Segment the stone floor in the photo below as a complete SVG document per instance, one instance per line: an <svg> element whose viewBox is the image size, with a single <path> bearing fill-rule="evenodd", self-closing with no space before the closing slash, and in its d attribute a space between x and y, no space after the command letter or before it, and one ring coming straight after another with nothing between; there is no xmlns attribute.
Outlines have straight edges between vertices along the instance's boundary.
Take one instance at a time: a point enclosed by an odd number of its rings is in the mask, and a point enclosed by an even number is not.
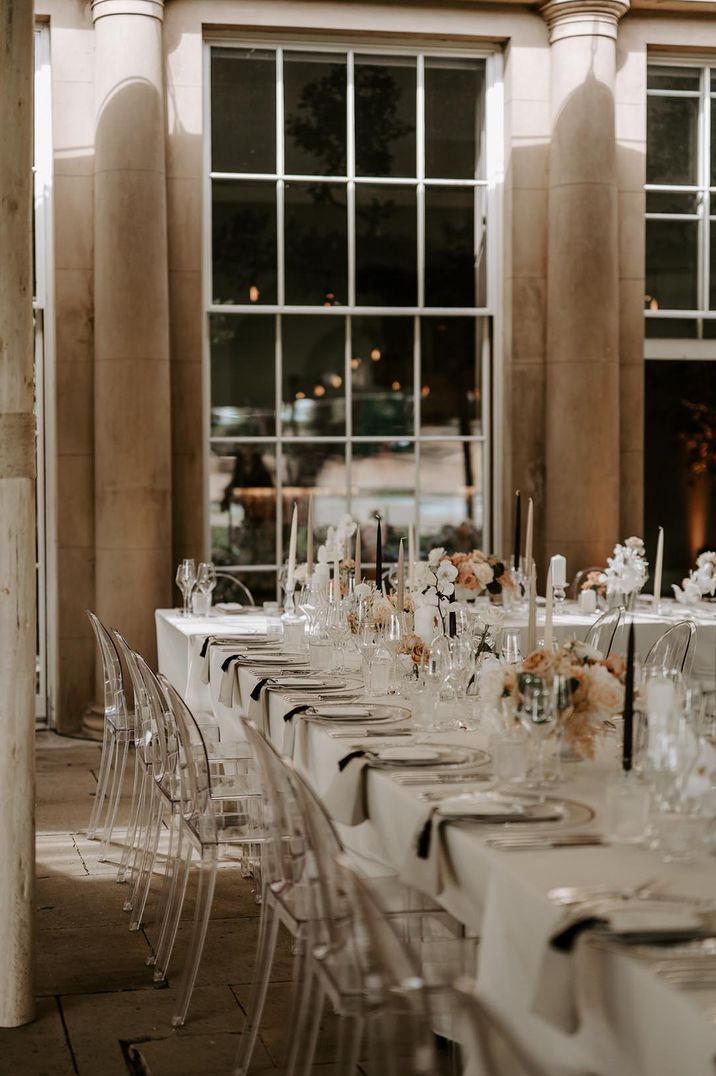
<svg viewBox="0 0 716 1076"><path fill-rule="evenodd" d="M258 918L249 885L234 868L220 873L212 923L187 1025L176 1031L169 1025L178 972L182 965L181 936L167 984L157 988L145 960L153 942L152 907L144 930L130 934L122 904L126 889L115 882L116 864L98 862L99 844L85 839L84 831L94 799L99 746L42 732L37 737L37 880L36 891L38 1016L35 1022L17 1030L0 1030L0 1074L30 1076L125 1076L129 1073L151 1076L222 1076L231 1072L251 982ZM257 1047L252 1074L280 1074L290 1031L288 1016L290 956L285 944L276 965L261 1040ZM337 1076L331 1062L336 1034L329 1017L322 1031L314 1074Z"/></svg>

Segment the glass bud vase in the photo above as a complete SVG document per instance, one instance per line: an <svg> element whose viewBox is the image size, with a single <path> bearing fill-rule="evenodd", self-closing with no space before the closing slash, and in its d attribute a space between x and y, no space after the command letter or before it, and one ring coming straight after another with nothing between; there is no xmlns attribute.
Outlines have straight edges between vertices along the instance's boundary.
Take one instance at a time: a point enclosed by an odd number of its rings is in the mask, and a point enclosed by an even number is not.
<svg viewBox="0 0 716 1076"><path fill-rule="evenodd" d="M299 653L304 649L305 641L306 619L296 606L293 588L287 588L285 592L284 611L281 617L284 647L289 653Z"/></svg>

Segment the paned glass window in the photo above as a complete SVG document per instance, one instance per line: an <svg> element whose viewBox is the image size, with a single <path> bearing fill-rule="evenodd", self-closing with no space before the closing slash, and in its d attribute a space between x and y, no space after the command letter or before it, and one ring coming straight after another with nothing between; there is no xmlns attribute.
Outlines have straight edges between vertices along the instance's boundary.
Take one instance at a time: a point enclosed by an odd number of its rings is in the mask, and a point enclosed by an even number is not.
<svg viewBox="0 0 716 1076"><path fill-rule="evenodd" d="M496 179L501 165L490 143L489 91L496 77L489 56L362 48L207 45L206 305L209 376L209 540L213 561L237 571L264 595L275 589L277 568L285 558L293 501L305 521L308 495L313 494L317 536L347 511L361 523L366 563L372 558L375 514L383 517L387 560L396 557L398 539L415 522L422 549L439 544L465 549L490 543L490 455L489 402L496 289L492 270Z"/></svg>

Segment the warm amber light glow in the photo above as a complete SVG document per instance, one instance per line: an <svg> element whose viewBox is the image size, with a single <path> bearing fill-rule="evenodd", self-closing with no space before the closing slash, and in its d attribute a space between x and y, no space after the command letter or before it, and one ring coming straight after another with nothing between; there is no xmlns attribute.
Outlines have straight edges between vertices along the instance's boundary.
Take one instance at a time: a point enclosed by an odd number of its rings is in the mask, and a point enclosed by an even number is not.
<svg viewBox="0 0 716 1076"><path fill-rule="evenodd" d="M257 302L260 296L260 292L259 288L255 285L251 285L249 288L249 298L251 303Z"/></svg>
<svg viewBox="0 0 716 1076"><path fill-rule="evenodd" d="M425 398L426 397L430 395L431 390L429 386L428 385L424 385L421 389L421 396Z"/></svg>
<svg viewBox="0 0 716 1076"><path fill-rule="evenodd" d="M297 400L301 399L305 399L305 393L301 391L297 391L299 392L296 392L295 397Z"/></svg>
<svg viewBox="0 0 716 1076"><path fill-rule="evenodd" d="M398 391L401 387L401 385L399 381L396 380L392 382L391 387L393 391Z"/></svg>
<svg viewBox="0 0 716 1076"><path fill-rule="evenodd" d="M377 348L373 348L370 353L371 359L375 362L380 361L381 357L381 351Z"/></svg>
<svg viewBox="0 0 716 1076"><path fill-rule="evenodd" d="M326 392L325 386L321 385L316 385L313 391L315 396L320 397L324 396Z"/></svg>
<svg viewBox="0 0 716 1076"><path fill-rule="evenodd" d="M343 380L341 376L337 374L331 374L329 377L329 381L332 387L336 389L340 388L343 382Z"/></svg>
<svg viewBox="0 0 716 1076"><path fill-rule="evenodd" d="M361 359L359 358L353 358L351 361L351 368L354 370L358 369L361 363Z"/></svg>

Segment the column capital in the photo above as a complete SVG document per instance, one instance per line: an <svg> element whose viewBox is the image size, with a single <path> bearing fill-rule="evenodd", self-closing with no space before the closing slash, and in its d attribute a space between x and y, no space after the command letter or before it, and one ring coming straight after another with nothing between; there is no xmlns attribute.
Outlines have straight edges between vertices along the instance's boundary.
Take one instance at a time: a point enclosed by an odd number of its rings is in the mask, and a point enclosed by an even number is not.
<svg viewBox="0 0 716 1076"><path fill-rule="evenodd" d="M163 22L164 8L164 0L92 0L92 19L95 24L101 18L113 15L141 15L151 17Z"/></svg>
<svg viewBox="0 0 716 1076"><path fill-rule="evenodd" d="M550 44L566 38L588 36L598 36L616 39L618 21L629 9L631 0L548 0L540 6L540 12L547 22L549 29Z"/></svg>

